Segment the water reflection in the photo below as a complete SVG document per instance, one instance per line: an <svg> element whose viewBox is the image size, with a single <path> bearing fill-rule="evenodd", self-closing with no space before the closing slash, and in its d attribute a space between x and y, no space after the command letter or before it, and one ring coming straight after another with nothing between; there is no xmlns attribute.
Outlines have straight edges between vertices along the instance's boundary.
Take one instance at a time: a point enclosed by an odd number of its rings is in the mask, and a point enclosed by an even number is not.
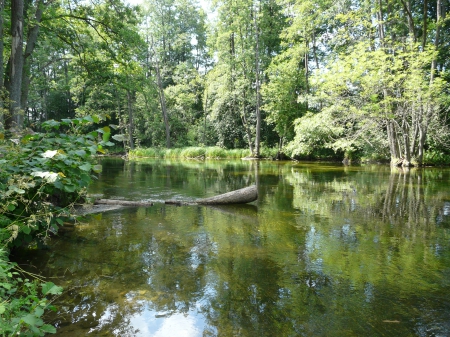
<svg viewBox="0 0 450 337"><path fill-rule="evenodd" d="M96 215L73 231L53 240L49 251L32 252L24 259L68 289L56 304L60 310L50 319L59 326L58 334L66 336L407 336L444 336L450 329L448 317L450 306L447 294L450 289L449 211L448 170L398 171L383 167L345 167L330 165L254 162L175 163L171 162L130 163L112 161L104 164L104 172L91 192L111 197L120 196L129 199L159 198L164 199L206 197L258 182L259 196L258 202L248 205L221 207L190 206L180 207L159 204L146 208L127 208Z"/></svg>

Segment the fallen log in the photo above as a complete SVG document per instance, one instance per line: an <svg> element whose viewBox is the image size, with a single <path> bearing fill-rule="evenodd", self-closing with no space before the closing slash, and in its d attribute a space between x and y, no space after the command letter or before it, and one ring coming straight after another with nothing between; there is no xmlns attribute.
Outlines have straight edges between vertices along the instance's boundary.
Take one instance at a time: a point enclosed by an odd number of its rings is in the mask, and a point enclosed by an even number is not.
<svg viewBox="0 0 450 337"><path fill-rule="evenodd" d="M185 202L178 200L166 200L164 203L166 204L181 205L220 205L243 204L251 202L257 200L258 195L257 192L257 187L254 185L252 186L233 191L218 195L213 197L195 200L196 201ZM124 206L141 206L145 207L154 205L152 201L132 201L113 199L99 199L94 202L94 204L119 205Z"/></svg>
<svg viewBox="0 0 450 337"><path fill-rule="evenodd" d="M153 202L149 201L130 201L118 199L99 199L94 202L94 204L119 205L124 206L153 206Z"/></svg>
<svg viewBox="0 0 450 337"><path fill-rule="evenodd" d="M252 186L233 191L215 196L213 197L196 200L195 203L205 205L220 205L239 204L243 204L251 202L257 200L258 195L257 193L257 189L256 185L252 185Z"/></svg>

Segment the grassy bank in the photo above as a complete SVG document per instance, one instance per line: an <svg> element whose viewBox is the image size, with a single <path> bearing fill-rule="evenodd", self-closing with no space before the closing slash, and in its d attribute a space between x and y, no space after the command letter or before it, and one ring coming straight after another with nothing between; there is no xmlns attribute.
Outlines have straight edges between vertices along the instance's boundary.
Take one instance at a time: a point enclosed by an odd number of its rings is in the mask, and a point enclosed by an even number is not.
<svg viewBox="0 0 450 337"><path fill-rule="evenodd" d="M250 150L246 149L225 149L218 147L188 147L184 148L167 149L161 148L139 148L129 151L129 158L150 158L173 159L179 158L182 159L238 159L251 156ZM277 154L277 149L271 149L263 148L261 151L261 158L272 158Z"/></svg>

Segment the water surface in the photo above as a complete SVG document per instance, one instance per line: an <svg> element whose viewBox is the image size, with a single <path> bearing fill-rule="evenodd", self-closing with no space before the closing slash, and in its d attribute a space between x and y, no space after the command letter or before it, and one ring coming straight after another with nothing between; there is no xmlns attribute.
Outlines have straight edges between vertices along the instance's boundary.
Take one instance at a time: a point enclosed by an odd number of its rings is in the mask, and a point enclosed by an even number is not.
<svg viewBox="0 0 450 337"><path fill-rule="evenodd" d="M47 319L57 325L59 336L395 336L448 336L450 331L450 172L447 168L404 171L383 166L345 167L339 164L249 161L179 162L155 161L129 162L109 158L103 161L103 172L89 192L108 198L121 198L129 200L156 200L153 207L130 207L93 215L73 230L53 239L48 250L30 252L22 258L30 270L40 272L67 290L57 301L58 312ZM251 204L225 207L164 205L161 201L169 199L192 200L234 190L257 183L260 198Z"/></svg>

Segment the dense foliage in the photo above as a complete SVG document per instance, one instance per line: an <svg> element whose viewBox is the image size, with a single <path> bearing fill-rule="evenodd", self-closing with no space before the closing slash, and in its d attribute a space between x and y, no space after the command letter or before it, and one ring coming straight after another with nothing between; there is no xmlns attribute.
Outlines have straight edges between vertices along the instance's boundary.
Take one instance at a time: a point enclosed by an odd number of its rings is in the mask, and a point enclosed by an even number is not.
<svg viewBox="0 0 450 337"><path fill-rule="evenodd" d="M291 156L310 157L360 158L390 161L406 165L448 161L450 135L448 119L449 95L449 39L448 2L441 0L428 1L394 0L361 1L263 0L213 1L210 13L193 0L142 0L138 7L119 0L57 2L37 0L14 0L10 2L1 1L0 86L0 122L6 129L27 127L36 128L46 120L79 117L100 113L109 115L116 124L125 150L141 147L219 146L223 148L247 148L255 156L261 156L261 148L277 147Z"/></svg>

